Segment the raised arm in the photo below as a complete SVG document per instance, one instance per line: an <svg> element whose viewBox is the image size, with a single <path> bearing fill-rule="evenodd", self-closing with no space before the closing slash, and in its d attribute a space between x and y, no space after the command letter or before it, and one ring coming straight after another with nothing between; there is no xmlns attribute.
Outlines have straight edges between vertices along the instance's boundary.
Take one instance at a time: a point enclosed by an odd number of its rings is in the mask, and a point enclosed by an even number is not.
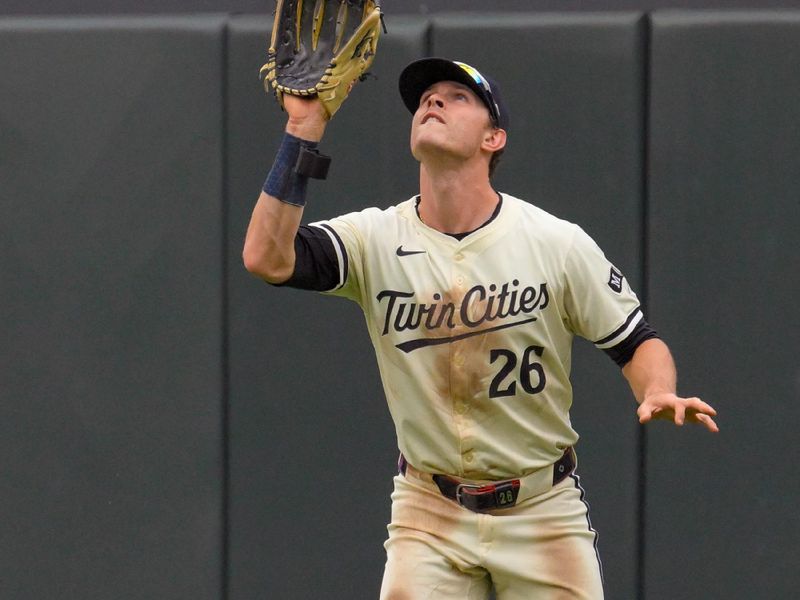
<svg viewBox="0 0 800 600"><path fill-rule="evenodd" d="M637 412L640 423L646 423L654 419L672 420L676 425L683 425L686 421L703 424L709 431L718 432L718 427L713 418L716 414L715 409L697 397L683 398L676 395L676 368L668 347L659 339L655 338L646 340L638 346L631 360L623 367L622 371L628 382L639 405Z"/></svg>
<svg viewBox="0 0 800 600"><path fill-rule="evenodd" d="M314 147L322 139L328 120L327 114L318 98L309 99L286 95L283 100L285 110L289 114L285 132L296 140L285 136L269 178L272 182L266 184L257 201L250 220L243 249L243 261L248 271L271 283L282 283L291 277L295 264L294 240L300 224L303 212L305 180L304 176L291 172L297 157L298 146Z"/></svg>

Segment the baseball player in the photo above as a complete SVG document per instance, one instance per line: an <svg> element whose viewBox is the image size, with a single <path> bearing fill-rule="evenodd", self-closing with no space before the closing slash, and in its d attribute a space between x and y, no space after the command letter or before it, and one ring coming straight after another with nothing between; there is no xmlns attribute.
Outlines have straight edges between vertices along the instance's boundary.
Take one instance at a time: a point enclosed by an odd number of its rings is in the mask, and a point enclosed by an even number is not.
<svg viewBox="0 0 800 600"><path fill-rule="evenodd" d="M692 421L716 432L715 409L699 399L676 396L676 372L669 350L646 321L639 302L627 280L580 227L492 187L490 177L512 128L498 83L468 64L441 58L426 58L409 64L399 77L400 94L411 115L410 150L420 165L419 194L385 210L373 208L301 226L308 168L297 158L306 153L311 165L324 162L317 150L329 118L318 98L283 97L289 120L278 157L253 212L244 247L245 268L269 282L346 297L363 308L402 456L395 479L381 599L485 599L493 585L500 600L602 599L601 568L584 495L575 472L577 438L569 419L571 347L575 334L591 341L620 365L638 403L638 420L668 419L679 425Z"/></svg>

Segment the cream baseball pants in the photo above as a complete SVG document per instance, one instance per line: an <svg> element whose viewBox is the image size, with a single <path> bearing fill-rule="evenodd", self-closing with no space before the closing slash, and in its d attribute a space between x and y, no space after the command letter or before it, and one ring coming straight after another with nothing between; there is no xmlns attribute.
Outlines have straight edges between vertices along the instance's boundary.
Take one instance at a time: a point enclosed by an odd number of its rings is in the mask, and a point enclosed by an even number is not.
<svg viewBox="0 0 800 600"><path fill-rule="evenodd" d="M430 478L407 472L395 477L392 498L392 517L385 546L387 557L380 600L487 600L493 584L498 600L603 600L601 567L596 548L597 535L591 526L578 477L573 474L543 493L520 501L514 507L483 513L472 512L443 496Z"/></svg>

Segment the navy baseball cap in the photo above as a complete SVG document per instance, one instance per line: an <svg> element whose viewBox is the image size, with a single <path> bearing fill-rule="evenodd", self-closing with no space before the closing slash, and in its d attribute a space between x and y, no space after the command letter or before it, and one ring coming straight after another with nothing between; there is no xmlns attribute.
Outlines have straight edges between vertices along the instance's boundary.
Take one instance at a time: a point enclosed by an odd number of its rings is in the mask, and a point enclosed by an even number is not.
<svg viewBox="0 0 800 600"><path fill-rule="evenodd" d="M479 97L486 106L495 125L507 131L509 123L508 111L503 101L498 84L494 80L483 74L475 68L465 63L442 58L431 57L418 60L407 65L401 73L399 80L399 90L404 103L412 114L418 109L421 96L431 85L440 81L454 81L467 86Z"/></svg>

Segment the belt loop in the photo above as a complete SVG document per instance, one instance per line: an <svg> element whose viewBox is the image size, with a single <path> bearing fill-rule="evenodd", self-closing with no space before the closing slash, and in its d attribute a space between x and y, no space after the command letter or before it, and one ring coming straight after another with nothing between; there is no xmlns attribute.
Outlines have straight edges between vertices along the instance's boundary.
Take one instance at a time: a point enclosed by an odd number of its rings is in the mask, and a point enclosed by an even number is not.
<svg viewBox="0 0 800 600"><path fill-rule="evenodd" d="M399 455L397 465L399 474L405 476L406 474L408 463L401 451Z"/></svg>
<svg viewBox="0 0 800 600"><path fill-rule="evenodd" d="M572 473L576 467L577 463L573 447L568 447L562 456L553 466L553 486L559 483Z"/></svg>

